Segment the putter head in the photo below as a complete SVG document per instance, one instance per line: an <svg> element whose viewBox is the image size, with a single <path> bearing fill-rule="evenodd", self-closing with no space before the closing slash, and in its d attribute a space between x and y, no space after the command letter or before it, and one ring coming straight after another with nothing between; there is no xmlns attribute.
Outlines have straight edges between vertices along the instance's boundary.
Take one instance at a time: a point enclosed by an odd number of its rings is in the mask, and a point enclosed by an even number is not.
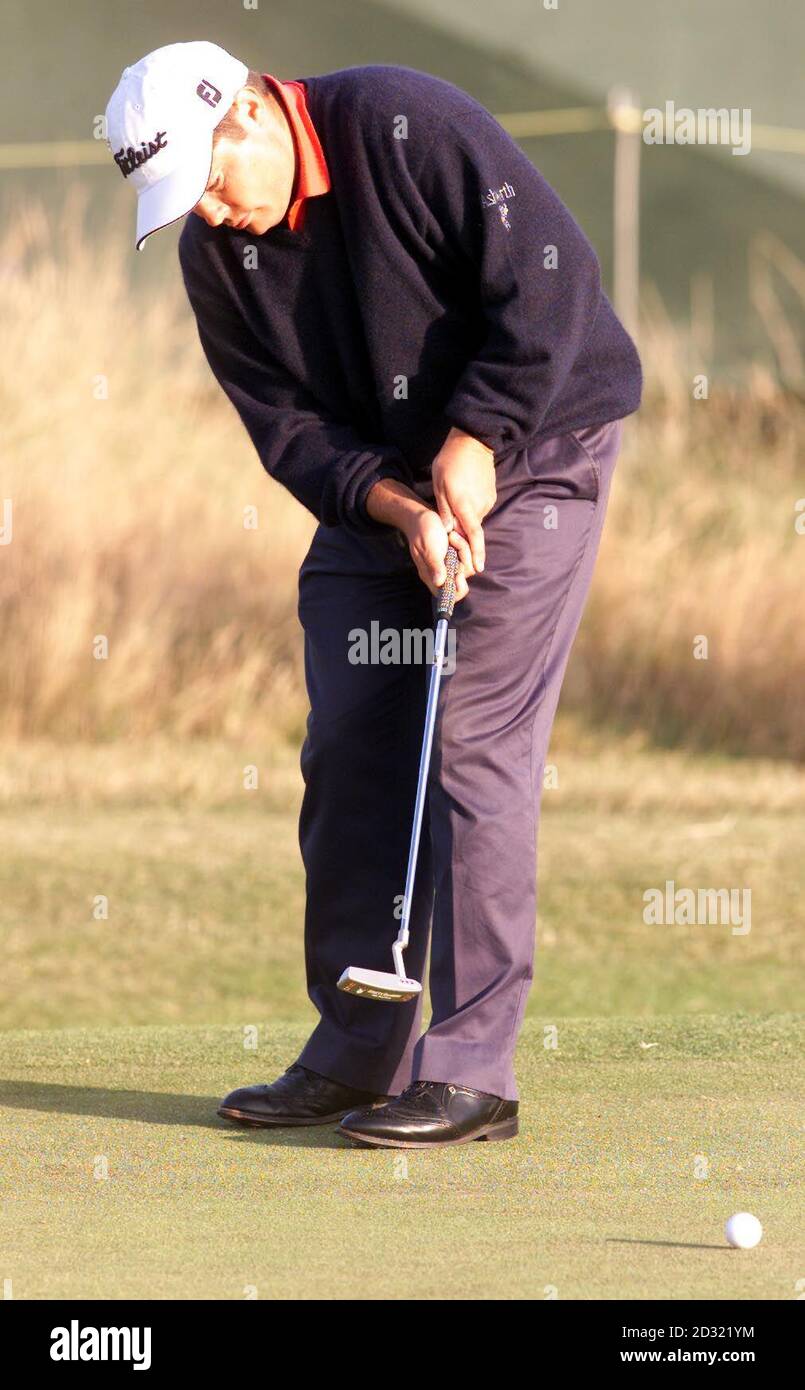
<svg viewBox="0 0 805 1390"><path fill-rule="evenodd" d="M338 981L338 989L365 997L391 1002L403 1002L414 998L422 992L421 984L411 979L402 979L395 973L389 973L349 966L342 974Z"/></svg>

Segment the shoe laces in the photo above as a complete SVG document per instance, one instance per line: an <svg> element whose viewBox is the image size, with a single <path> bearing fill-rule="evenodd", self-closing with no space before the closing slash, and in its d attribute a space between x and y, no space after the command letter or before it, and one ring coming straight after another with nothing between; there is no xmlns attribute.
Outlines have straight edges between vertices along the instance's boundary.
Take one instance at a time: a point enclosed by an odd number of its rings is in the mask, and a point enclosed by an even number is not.
<svg viewBox="0 0 805 1390"><path fill-rule="evenodd" d="M431 1082L420 1080L411 1083L400 1095L414 1095L430 1086Z"/></svg>

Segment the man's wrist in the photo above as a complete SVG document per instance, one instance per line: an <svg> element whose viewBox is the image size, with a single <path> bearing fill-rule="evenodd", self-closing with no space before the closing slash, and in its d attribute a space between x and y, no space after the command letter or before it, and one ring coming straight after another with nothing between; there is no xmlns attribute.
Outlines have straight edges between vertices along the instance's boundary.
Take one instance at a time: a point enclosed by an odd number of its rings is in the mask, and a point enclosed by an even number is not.
<svg viewBox="0 0 805 1390"><path fill-rule="evenodd" d="M494 462L494 450L489 446L456 426L452 426L444 443L456 442L473 447L478 451L489 456Z"/></svg>
<svg viewBox="0 0 805 1390"><path fill-rule="evenodd" d="M421 514L429 509L414 492L403 483L394 478L384 478L375 483L366 495L364 506L367 514L371 519L398 529L408 536L410 528L414 526Z"/></svg>

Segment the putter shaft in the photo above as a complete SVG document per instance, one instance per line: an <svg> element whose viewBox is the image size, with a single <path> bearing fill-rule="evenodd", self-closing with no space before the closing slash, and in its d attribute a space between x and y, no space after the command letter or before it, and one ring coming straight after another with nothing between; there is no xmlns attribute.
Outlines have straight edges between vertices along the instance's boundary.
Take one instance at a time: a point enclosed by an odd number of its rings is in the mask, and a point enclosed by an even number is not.
<svg viewBox="0 0 805 1390"><path fill-rule="evenodd" d="M395 975L348 965L338 980L338 989L371 999L398 1002L415 998L422 990L421 983L407 978L402 955L409 939L409 928L416 869L427 788L428 776L449 621L455 605L455 579L458 560L457 551L451 546L447 550L446 563L447 577L438 598L433 661L430 678L422 748L420 758L414 816L407 868L402 918L398 934L392 947Z"/></svg>
<svg viewBox="0 0 805 1390"><path fill-rule="evenodd" d="M405 883L402 917L397 937L392 947L392 953L397 974L401 980L407 979L402 956L408 943L412 900L427 789L428 777L449 622L455 603L455 577L458 560L457 552L451 545L446 556L447 578L439 596L434 646L434 657L431 671L415 803L414 816Z"/></svg>

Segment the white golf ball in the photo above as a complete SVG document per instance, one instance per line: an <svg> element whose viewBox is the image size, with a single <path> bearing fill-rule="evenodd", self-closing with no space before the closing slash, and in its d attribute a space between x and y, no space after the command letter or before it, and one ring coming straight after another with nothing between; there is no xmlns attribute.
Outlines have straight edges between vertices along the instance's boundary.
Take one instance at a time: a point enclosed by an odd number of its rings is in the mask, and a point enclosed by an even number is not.
<svg viewBox="0 0 805 1390"><path fill-rule="evenodd" d="M728 1219L725 1226L725 1233L726 1239L730 1246L741 1249L750 1249L754 1247L760 1242L763 1232L761 1223L753 1214L746 1212L739 1212Z"/></svg>

